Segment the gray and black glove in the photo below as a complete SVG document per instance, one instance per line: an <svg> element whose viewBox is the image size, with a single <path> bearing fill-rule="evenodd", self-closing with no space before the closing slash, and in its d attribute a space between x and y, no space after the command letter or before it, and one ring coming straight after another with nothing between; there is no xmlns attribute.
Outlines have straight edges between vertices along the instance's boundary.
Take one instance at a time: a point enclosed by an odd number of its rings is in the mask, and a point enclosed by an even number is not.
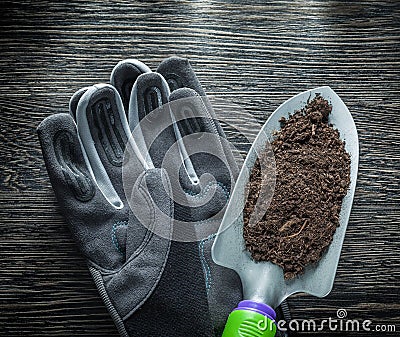
<svg viewBox="0 0 400 337"><path fill-rule="evenodd" d="M76 113L76 123L71 115L59 114L48 117L37 128L47 169L62 212L79 247L85 256L96 284L121 336L211 336L212 332L201 264L197 253L166 238L172 233L173 203L167 194L168 178L164 170L151 167L134 145L130 144L138 157L130 159L143 171L136 178L129 201L142 210L140 222L131 214L123 189L121 176L123 155L129 139L129 131L120 97L113 87L106 85L90 87L80 98ZM148 228L162 232L163 236L156 235ZM143 223L145 214L148 223Z"/></svg>
<svg viewBox="0 0 400 337"><path fill-rule="evenodd" d="M158 68L157 73L146 73L138 77L131 90L128 112L129 125L135 139L144 139L144 148L148 149L155 167L165 168L171 181L174 204L174 223L173 244L183 246L199 256L204 274L203 286L206 290L209 307L209 312L216 336L221 335L228 315L242 297L242 293L240 279L234 271L217 265L211 259L211 246L223 215L224 208L238 173L238 169L223 131L199 82L188 61L176 56L163 61ZM124 89L119 86L121 82L111 77L111 81L122 94ZM182 301L186 300L184 295Z"/></svg>

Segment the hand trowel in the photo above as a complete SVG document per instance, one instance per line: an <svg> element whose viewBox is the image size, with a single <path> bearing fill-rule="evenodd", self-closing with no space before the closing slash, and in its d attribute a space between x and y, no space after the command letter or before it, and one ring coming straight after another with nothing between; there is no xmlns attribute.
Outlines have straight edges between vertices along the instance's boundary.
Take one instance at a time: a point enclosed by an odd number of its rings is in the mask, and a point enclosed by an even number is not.
<svg viewBox="0 0 400 337"><path fill-rule="evenodd" d="M349 110L337 94L329 87L325 86L303 92L286 101L272 114L260 131L250 150L244 163L214 243L212 250L212 257L216 263L234 270L239 274L243 287L244 300L230 314L222 337L250 337L275 336L276 330L275 320L276 316L274 309L291 294L301 292L306 293L319 297L323 297L329 294L332 288L350 214L356 184L359 156L358 136L355 124ZM266 143L272 142L274 133L281 128L279 120L283 117L288 118L290 114L305 107L309 99L313 99L317 93L331 104L332 110L328 122L340 132L340 137L345 143L345 149L349 153L351 161L350 168L350 186L346 195L343 200L339 218L339 224L334 235L333 240L318 263L306 267L305 272L293 279L285 280L282 268L270 262L255 262L245 247L245 242L243 236L243 210L246 200L246 186L249 180L252 169L260 152L264 149Z"/></svg>

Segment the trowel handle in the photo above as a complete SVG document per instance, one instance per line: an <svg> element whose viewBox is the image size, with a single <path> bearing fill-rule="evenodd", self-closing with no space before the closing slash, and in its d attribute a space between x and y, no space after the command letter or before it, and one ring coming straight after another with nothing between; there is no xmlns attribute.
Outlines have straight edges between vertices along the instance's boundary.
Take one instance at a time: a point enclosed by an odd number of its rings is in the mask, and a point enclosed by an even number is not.
<svg viewBox="0 0 400 337"><path fill-rule="evenodd" d="M247 300L245 300L240 302L237 308L232 311L228 318L222 337L240 337L244 336L253 337L274 337L276 332L276 326L275 322L276 314L274 310L269 306L263 303Z"/></svg>

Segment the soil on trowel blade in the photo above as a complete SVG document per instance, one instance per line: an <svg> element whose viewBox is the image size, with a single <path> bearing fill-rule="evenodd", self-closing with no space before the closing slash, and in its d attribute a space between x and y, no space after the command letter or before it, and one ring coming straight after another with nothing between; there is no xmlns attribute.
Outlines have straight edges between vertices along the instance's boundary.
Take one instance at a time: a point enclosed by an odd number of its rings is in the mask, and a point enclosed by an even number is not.
<svg viewBox="0 0 400 337"><path fill-rule="evenodd" d="M251 173L250 179L247 187L249 191L244 210L244 237L247 249L255 261L270 261L282 267L285 279L290 279L304 272L306 266L317 262L328 247L339 224L339 216L343 198L346 194L350 183L350 156L345 150L345 144L340 138L339 132L328 123L328 118L332 108L327 101L317 94L314 99L303 109L295 112L287 119L281 118L281 130L277 132L271 145L275 156L276 174L276 184L271 202L262 219L254 224L249 221L260 193L260 186L269 174L262 164L266 152L260 154Z"/></svg>

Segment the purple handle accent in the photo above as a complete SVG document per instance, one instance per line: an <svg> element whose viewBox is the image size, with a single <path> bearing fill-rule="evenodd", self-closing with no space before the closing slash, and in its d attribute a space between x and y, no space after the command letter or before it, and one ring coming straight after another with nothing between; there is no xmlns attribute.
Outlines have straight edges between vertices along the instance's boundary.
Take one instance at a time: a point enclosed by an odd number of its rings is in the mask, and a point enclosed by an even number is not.
<svg viewBox="0 0 400 337"><path fill-rule="evenodd" d="M263 303L249 300L243 300L237 305L239 306L233 310L248 310L256 312L265 316L273 320L275 320L276 316L276 314L273 308Z"/></svg>

